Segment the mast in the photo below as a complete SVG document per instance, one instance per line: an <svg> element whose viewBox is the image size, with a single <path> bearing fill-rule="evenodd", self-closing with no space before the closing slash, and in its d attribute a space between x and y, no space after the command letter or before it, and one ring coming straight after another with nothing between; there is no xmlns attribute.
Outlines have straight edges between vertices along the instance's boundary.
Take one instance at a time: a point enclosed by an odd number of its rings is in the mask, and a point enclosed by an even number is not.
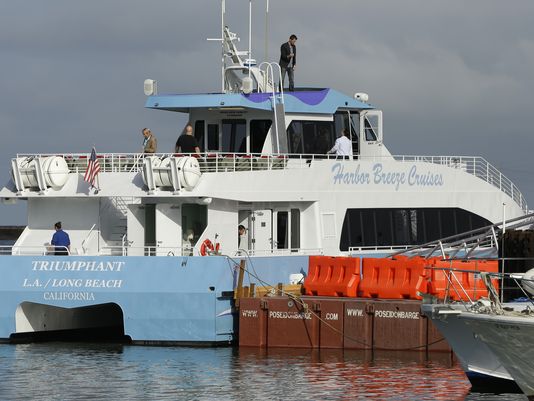
<svg viewBox="0 0 534 401"><path fill-rule="evenodd" d="M225 58L224 43L224 30L225 24L224 26L225 6L225 0L221 0L221 63L222 67L221 72L221 92L224 93L225 91L225 75L224 77L226 66Z"/></svg>
<svg viewBox="0 0 534 401"><path fill-rule="evenodd" d="M251 36L252 22L252 0L249 0L249 45L248 56L249 60L248 65L248 76L250 80L251 70L252 57L251 48L252 48L251 43L252 38L251 40L252 34Z"/></svg>
<svg viewBox="0 0 534 401"><path fill-rule="evenodd" d="M266 0L265 22L265 54L264 61L268 61L268 24L269 18L268 20L269 12L269 0Z"/></svg>

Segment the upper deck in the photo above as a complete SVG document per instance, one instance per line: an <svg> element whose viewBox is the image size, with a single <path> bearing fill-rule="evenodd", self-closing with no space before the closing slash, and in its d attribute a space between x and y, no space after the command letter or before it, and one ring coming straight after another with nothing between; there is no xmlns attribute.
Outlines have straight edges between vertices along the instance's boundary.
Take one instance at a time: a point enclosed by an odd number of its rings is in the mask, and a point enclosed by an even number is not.
<svg viewBox="0 0 534 401"><path fill-rule="evenodd" d="M188 113L197 109L226 110L232 109L273 111L273 96L283 103L286 113L326 114L331 115L340 110L362 110L375 109L372 105L353 98L333 89L326 88L306 89L301 88L293 92L253 93L248 94L240 93L181 94L170 94L149 96L144 107L154 109Z"/></svg>
<svg viewBox="0 0 534 401"><path fill-rule="evenodd" d="M267 154L210 152L199 154L184 154L162 153L152 156L160 159L193 157L198 160L201 175L254 172L285 171L308 169L313 166L321 166L321 162L337 160L337 156L320 154ZM353 160L344 160L343 163L353 163L364 162L379 163L392 160L401 164L423 163L445 167L471 175L493 186L511 198L525 212L529 212L526 200L516 185L496 168L482 157L470 156L431 156L397 155L384 157L374 156L355 156ZM133 177L143 174L145 154L111 153L97 155L102 173L112 173L131 177L129 184L121 178L115 187L93 194L93 196L148 196L149 189ZM81 153L75 154L18 154L15 160L28 159L42 159L59 156L66 161L70 174L77 175L76 183L86 171L90 154ZM17 190L15 183L12 181L0 191L0 196L6 199L13 198L43 196L37 191L26 190L21 192ZM86 191L79 192L67 186L48 192L49 196L87 196ZM122 187L127 193L120 193Z"/></svg>

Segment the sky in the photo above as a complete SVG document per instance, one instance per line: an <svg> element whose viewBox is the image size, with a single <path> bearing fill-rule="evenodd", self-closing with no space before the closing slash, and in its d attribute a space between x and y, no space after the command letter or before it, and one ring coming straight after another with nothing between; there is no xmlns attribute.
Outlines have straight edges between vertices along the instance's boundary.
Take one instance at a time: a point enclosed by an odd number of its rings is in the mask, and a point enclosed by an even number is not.
<svg viewBox="0 0 534 401"><path fill-rule="evenodd" d="M372 0L270 0L268 24L265 16L266 0L253 0L252 56L259 61L278 61L280 45L293 33L298 36L296 86L331 87L350 95L356 92L368 92L372 104L384 111L384 143L394 155L455 155L484 157L518 186L532 209L534 205L534 129L532 123L534 112L534 2L530 0L497 1L491 0ZM98 152L138 152L142 146L141 128L149 126L158 139L158 151L171 151L187 117L181 114L144 109L143 81L147 78L157 79L159 93L199 93L220 91L220 43L205 39L220 37L220 0L95 0L91 1L55 0L0 1L0 91L0 185L10 180L10 160L18 153L89 152L94 145ZM226 0L226 24L242 38L237 47L248 49L248 0ZM0 225L25 225L25 205L0 205Z"/></svg>

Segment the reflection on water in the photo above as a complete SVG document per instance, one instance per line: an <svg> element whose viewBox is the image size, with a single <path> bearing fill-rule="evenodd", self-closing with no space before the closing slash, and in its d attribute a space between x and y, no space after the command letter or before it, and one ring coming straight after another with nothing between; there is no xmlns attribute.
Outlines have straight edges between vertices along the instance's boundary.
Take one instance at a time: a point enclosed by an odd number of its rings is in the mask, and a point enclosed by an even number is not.
<svg viewBox="0 0 534 401"><path fill-rule="evenodd" d="M42 344L0 345L0 400L44 399L49 400L119 400L303 400L500 400L521 401L527 399L521 395L491 395L469 394L469 384L462 371L452 361L448 354L431 354L428 360L423 353L352 351L261 349L148 347L93 344L46 343Z"/></svg>

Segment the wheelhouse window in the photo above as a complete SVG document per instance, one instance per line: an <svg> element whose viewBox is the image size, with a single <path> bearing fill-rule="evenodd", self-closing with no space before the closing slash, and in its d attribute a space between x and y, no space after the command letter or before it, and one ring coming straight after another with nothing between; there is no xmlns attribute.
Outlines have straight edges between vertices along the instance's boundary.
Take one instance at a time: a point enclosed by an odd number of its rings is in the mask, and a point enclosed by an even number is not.
<svg viewBox="0 0 534 401"><path fill-rule="evenodd" d="M335 135L339 135L339 133L345 128L350 134L350 138L352 142L352 148L353 154L358 154L359 123L359 115L357 112L353 112L344 111L335 113L334 117L335 131Z"/></svg>
<svg viewBox="0 0 534 401"><path fill-rule="evenodd" d="M364 123L365 137L366 141L375 141L378 139L378 135L377 135L379 123L378 116L376 115L368 115L364 117Z"/></svg>
<svg viewBox="0 0 534 401"><path fill-rule="evenodd" d="M293 120L287 130L288 137L289 153L296 154L326 154L327 151L331 149L335 141L334 122L330 121L303 121Z"/></svg>
<svg viewBox="0 0 534 401"><path fill-rule="evenodd" d="M204 120L198 120L195 122L194 131L194 135L196 139L199 146L201 152L203 152L205 147L204 138L205 131L204 128Z"/></svg>
<svg viewBox="0 0 534 401"><path fill-rule="evenodd" d="M261 153L263 149L264 143L268 132L272 124L272 120L250 120L250 153Z"/></svg>
<svg viewBox="0 0 534 401"><path fill-rule="evenodd" d="M347 251L349 247L401 246L421 244L489 225L489 221L477 215L459 208L421 208L419 209L348 209L344 219L340 241L340 251Z"/></svg>
<svg viewBox="0 0 534 401"><path fill-rule="evenodd" d="M242 153L246 153L246 120L242 119L237 120L222 120L222 152Z"/></svg>
<svg viewBox="0 0 534 401"><path fill-rule="evenodd" d="M207 132L208 136L207 141L207 147L208 151L219 151L219 125L217 124L208 124L207 127Z"/></svg>

